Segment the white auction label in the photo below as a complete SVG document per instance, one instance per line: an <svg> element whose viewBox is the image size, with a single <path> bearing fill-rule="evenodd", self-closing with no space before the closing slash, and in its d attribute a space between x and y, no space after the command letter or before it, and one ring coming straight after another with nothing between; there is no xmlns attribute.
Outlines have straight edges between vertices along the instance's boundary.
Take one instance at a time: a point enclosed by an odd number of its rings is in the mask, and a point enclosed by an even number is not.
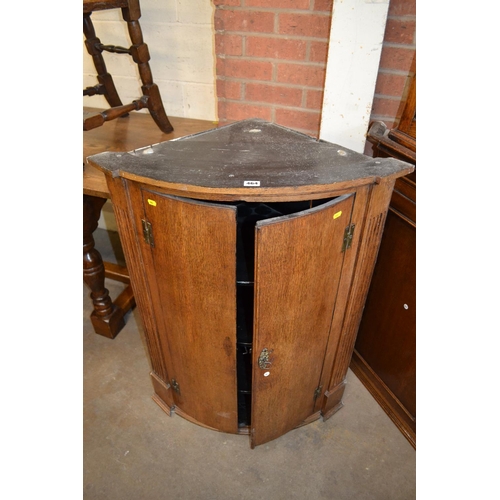
<svg viewBox="0 0 500 500"><path fill-rule="evenodd" d="M252 180L246 180L248 181L244 181L244 186L247 187L256 187L260 186L260 181Z"/></svg>

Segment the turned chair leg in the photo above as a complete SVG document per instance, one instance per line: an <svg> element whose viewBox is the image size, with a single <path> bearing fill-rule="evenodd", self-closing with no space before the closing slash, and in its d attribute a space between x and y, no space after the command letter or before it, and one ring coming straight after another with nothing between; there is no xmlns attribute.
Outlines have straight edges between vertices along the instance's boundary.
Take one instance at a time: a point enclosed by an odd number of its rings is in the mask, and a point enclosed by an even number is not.
<svg viewBox="0 0 500 500"><path fill-rule="evenodd" d="M97 38L91 19L91 13L83 13L83 30L85 38L85 44L88 52L92 58L97 72L98 86L94 87L94 91L87 95L99 94L104 96L110 106L112 107L123 106L115 86L111 74L108 73L100 47L101 43L99 38Z"/></svg>
<svg viewBox="0 0 500 500"><path fill-rule="evenodd" d="M138 66L140 76L142 83L142 94L148 97L147 104L148 109L152 117L162 132L168 133L174 130L168 118L163 105L158 86L154 83L149 63L150 57L148 47L143 40L142 30L138 20L141 14L138 5L137 8L122 8L123 17L127 24L130 37L132 44L130 48L130 53L134 61Z"/></svg>
<svg viewBox="0 0 500 500"><path fill-rule="evenodd" d="M109 291L104 287L105 275L105 269L101 255L95 248L93 233L97 227L102 207L106 200L102 198L84 195L83 200L83 240L83 273L84 281L91 290L91 297L93 302L94 310L91 315L91 320L96 333L112 339L116 336L125 325L124 316L124 311L113 303L109 295Z"/></svg>

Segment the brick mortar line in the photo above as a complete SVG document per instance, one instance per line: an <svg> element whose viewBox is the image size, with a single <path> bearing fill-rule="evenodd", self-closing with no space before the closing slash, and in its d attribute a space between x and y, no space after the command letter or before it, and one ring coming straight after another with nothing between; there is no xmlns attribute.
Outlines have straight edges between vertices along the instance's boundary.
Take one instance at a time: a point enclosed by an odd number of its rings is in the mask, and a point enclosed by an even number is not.
<svg viewBox="0 0 500 500"><path fill-rule="evenodd" d="M385 99L400 102L401 100L401 96L392 96L384 94L379 94L375 93L374 95L374 99L377 98Z"/></svg>
<svg viewBox="0 0 500 500"><path fill-rule="evenodd" d="M231 77L226 77L217 75L217 80L229 81L233 82L246 83L255 83L288 88L296 88L304 90L324 91L324 87L316 87L298 84L278 82L267 80L259 80L247 79Z"/></svg>
<svg viewBox="0 0 500 500"><path fill-rule="evenodd" d="M236 60L245 61L247 60L257 62L268 62L281 64L285 63L290 64L299 64L314 67L326 68L326 63L312 61L302 60L298 60L266 58L250 56L246 55L244 56L224 55L220 55L216 54L216 57L226 60Z"/></svg>
<svg viewBox="0 0 500 500"><path fill-rule="evenodd" d="M296 35L292 35L276 33L257 32L239 31L215 30L215 33L219 35L229 35L248 36L252 36L266 38L285 39L307 41L329 42L329 38L311 37Z"/></svg>
<svg viewBox="0 0 500 500"><path fill-rule="evenodd" d="M241 37L241 52L242 52L241 56L234 56L237 57L244 57L246 56L247 48L247 38L245 37ZM216 57L218 56L217 53L215 53Z"/></svg>
<svg viewBox="0 0 500 500"><path fill-rule="evenodd" d="M416 50L416 44L400 44L392 42L385 42L384 40L383 44L383 48L387 47L392 48L404 49L411 50Z"/></svg>
<svg viewBox="0 0 500 500"><path fill-rule="evenodd" d="M416 50L417 46L415 43L404 43L388 42L384 42L382 46L385 47L389 47L392 49L399 49Z"/></svg>
<svg viewBox="0 0 500 500"><path fill-rule="evenodd" d="M410 72L410 67L407 71L405 70L395 70L397 69L386 68L380 67L378 73L381 74L406 77L408 76Z"/></svg>
<svg viewBox="0 0 500 500"><path fill-rule="evenodd" d="M308 40L306 42L306 48L305 59L306 61L310 61L311 53L311 42L312 41ZM328 51L328 44L327 46L327 53ZM326 62L325 63L326 65Z"/></svg>
<svg viewBox="0 0 500 500"><path fill-rule="evenodd" d="M307 108L285 105L277 103L272 103L257 101L245 100L245 101L223 98L219 98L224 100L224 102L228 102L237 104L241 104L256 105L266 107L266 108L271 107L289 110L294 111L307 112L312 113L321 114L322 109Z"/></svg>
<svg viewBox="0 0 500 500"><path fill-rule="evenodd" d="M388 14L387 19L395 20L408 21L416 21L416 14L412 14L408 15L401 15L403 16L389 15Z"/></svg>

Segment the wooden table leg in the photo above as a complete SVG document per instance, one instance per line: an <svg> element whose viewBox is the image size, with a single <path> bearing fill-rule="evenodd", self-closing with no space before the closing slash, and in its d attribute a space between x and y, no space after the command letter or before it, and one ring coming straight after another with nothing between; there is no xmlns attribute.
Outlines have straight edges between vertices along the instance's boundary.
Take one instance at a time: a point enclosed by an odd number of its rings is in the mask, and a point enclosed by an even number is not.
<svg viewBox="0 0 500 500"><path fill-rule="evenodd" d="M83 195L83 202L83 272L84 282L88 285L91 290L91 296L94 306L94 310L91 315L91 319L95 332L106 337L113 339L125 325L124 317L125 311L113 303L109 295L109 291L104 287L105 273L105 268L101 255L95 248L95 242L93 237L93 233L97 227L101 211L106 199L87 195Z"/></svg>

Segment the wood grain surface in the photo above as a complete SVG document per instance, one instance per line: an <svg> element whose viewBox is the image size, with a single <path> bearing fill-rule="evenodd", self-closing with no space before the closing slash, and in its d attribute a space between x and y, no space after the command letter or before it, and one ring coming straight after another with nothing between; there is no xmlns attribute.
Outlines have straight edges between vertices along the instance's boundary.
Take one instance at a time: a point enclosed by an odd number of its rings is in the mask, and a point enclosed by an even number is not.
<svg viewBox="0 0 500 500"><path fill-rule="evenodd" d="M143 201L145 219L151 224L154 236L154 246L143 245L144 252L151 252L152 267L147 269L148 282L156 284L152 298L157 309L163 312L158 326L161 345L169 351L169 376L179 384L180 392L173 394L176 406L187 415L206 426L233 433L237 433L236 376L236 211L234 207L215 206L211 204L159 195L151 191L143 190Z"/></svg>
<svg viewBox="0 0 500 500"><path fill-rule="evenodd" d="M324 391L320 390L315 398L315 390L319 387L344 255L342 250L345 227L350 223L354 195L342 197L306 211L282 218L257 223L256 252L256 275L254 345L253 355L252 446L263 444L296 427L313 414L316 400ZM264 348L271 351L271 364L265 369L258 368L258 357ZM328 372L332 367L325 367Z"/></svg>

